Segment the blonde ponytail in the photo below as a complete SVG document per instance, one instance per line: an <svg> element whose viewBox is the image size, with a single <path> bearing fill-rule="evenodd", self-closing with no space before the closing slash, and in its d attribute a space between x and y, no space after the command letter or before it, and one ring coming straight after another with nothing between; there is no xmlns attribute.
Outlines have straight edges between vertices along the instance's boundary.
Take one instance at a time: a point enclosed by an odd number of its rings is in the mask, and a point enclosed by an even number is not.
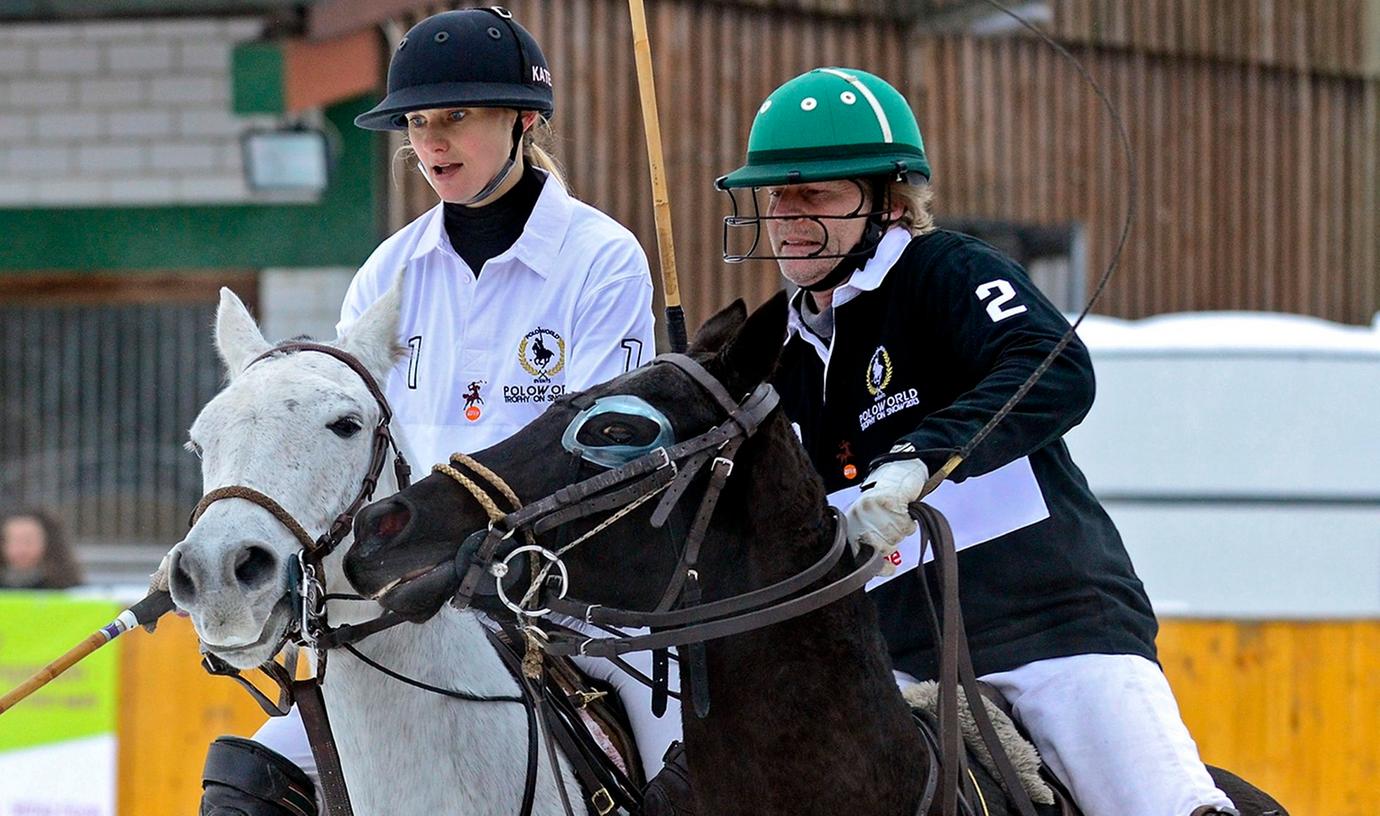
<svg viewBox="0 0 1380 816"><path fill-rule="evenodd" d="M524 159L528 164L544 171L555 178L562 186L569 190L565 172L558 159L554 155L554 146L557 140L548 120L543 116L539 116L535 124L525 132L523 142Z"/></svg>

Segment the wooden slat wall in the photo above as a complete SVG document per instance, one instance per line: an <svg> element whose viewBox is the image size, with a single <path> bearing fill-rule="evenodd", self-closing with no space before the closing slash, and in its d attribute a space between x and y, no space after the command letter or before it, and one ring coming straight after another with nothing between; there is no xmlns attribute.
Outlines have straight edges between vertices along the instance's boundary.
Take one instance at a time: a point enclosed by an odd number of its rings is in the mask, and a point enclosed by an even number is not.
<svg viewBox="0 0 1380 816"><path fill-rule="evenodd" d="M1380 622L1259 622L1165 620L1159 636L1160 656L1186 721L1206 761L1229 768L1274 794L1294 815L1373 816L1375 798L1380 792L1380 740L1375 740L1380 697ZM209 741L221 734L251 735L266 718L233 681L208 676L199 668L195 635L186 620L168 615L155 638L137 630L122 637L118 813L122 816L182 816L196 812L201 768Z"/></svg>
<svg viewBox="0 0 1380 816"><path fill-rule="evenodd" d="M1299 312L1351 323L1368 323L1380 306L1380 81L1271 65L1326 51L1311 43L1350 30L1329 20L1373 13L1372 0L1257 0L1251 19L1274 45L1238 46L1256 61L1212 57L1234 42L1223 22L1235 19L1236 0L1135 3L1058 0L1055 26L1108 91L1127 124L1140 174L1138 214L1126 255L1098 312L1130 317L1180 310L1257 309ZM778 83L816 64L864 66L894 82L913 101L932 155L940 218L977 216L1046 223L1081 222L1087 227L1089 280L1095 280L1111 257L1128 197L1125 169L1111 125L1074 69L1041 42L1020 37L934 36L892 20L676 0L648 0L683 297L692 327L736 296L757 303L780 285L774 269L765 262L727 267L720 261L720 220L728 205L711 181L740 162L753 112ZM655 260L655 240L626 0L512 0L513 12L543 43L557 80L557 130L574 191L633 229ZM417 173L404 173L411 215L435 201ZM1079 45L1094 28L1111 46ZM1356 50L1339 40L1338 50L1349 61Z"/></svg>
<svg viewBox="0 0 1380 816"><path fill-rule="evenodd" d="M1055 35L1065 40L1167 54L1189 55L1289 67L1310 71L1376 75L1375 54L1380 46L1376 0L1133 0L1052 0Z"/></svg>
<svg viewBox="0 0 1380 816"><path fill-rule="evenodd" d="M1375 735L1380 719L1380 621L1252 622L1163 620L1158 641L1162 665L1179 701L1181 712L1206 761L1231 770L1270 792L1292 813L1301 816L1371 816L1380 792L1380 742Z"/></svg>
<svg viewBox="0 0 1380 816"><path fill-rule="evenodd" d="M1181 310L1254 309L1307 313L1350 323L1367 323L1379 307L1376 260L1380 237L1376 158L1380 145L1380 82L1286 72L1264 66L1082 49L1074 51L1108 93L1125 123L1134 152L1139 183L1132 237L1099 312L1130 317ZM933 158L940 212L1041 222L1080 221L1088 226L1090 281L1107 267L1130 195L1123 158L1110 120L1075 70L1043 44L1030 40L954 38L925 41L919 46L916 73L930 91L917 107Z"/></svg>
<svg viewBox="0 0 1380 816"><path fill-rule="evenodd" d="M267 718L246 692L228 678L211 676L201 669L197 638L189 620L169 614L160 623L154 636L136 628L120 638L121 664L118 716L117 813L121 816L184 816L197 813L204 760L211 741L222 735L251 736Z"/></svg>

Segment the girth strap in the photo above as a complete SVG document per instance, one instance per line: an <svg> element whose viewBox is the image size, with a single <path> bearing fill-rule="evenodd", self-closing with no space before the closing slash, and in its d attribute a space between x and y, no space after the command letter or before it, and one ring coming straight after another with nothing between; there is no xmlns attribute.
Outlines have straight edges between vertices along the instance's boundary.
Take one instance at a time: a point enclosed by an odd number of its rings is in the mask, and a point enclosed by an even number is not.
<svg viewBox="0 0 1380 816"><path fill-rule="evenodd" d="M331 816L354 816L340 763L339 754L331 729L319 682L316 678L292 682L293 694L301 716L316 763L327 812Z"/></svg>

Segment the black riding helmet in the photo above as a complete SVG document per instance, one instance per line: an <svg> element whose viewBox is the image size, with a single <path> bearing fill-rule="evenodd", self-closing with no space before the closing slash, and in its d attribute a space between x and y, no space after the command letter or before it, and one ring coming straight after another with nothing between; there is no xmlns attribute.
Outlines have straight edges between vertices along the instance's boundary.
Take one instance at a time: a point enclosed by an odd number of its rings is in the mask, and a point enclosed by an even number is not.
<svg viewBox="0 0 1380 816"><path fill-rule="evenodd" d="M537 111L549 120L554 112L552 80L548 64L536 40L501 6L444 12L417 23L400 42L390 61L386 96L377 106L355 118L356 126L373 130L405 130L407 112L436 108L487 107Z"/></svg>

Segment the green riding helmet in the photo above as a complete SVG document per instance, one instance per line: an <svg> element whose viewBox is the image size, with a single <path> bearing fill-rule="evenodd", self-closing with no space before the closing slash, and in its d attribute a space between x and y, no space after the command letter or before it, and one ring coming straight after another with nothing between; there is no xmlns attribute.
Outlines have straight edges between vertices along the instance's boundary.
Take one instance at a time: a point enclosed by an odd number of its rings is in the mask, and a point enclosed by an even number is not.
<svg viewBox="0 0 1380 816"><path fill-rule="evenodd" d="M931 172L917 121L906 99L884 79L860 70L828 67L814 69L789 81L774 91L759 108L750 132L746 164L715 182L720 190L882 176L928 180Z"/></svg>

